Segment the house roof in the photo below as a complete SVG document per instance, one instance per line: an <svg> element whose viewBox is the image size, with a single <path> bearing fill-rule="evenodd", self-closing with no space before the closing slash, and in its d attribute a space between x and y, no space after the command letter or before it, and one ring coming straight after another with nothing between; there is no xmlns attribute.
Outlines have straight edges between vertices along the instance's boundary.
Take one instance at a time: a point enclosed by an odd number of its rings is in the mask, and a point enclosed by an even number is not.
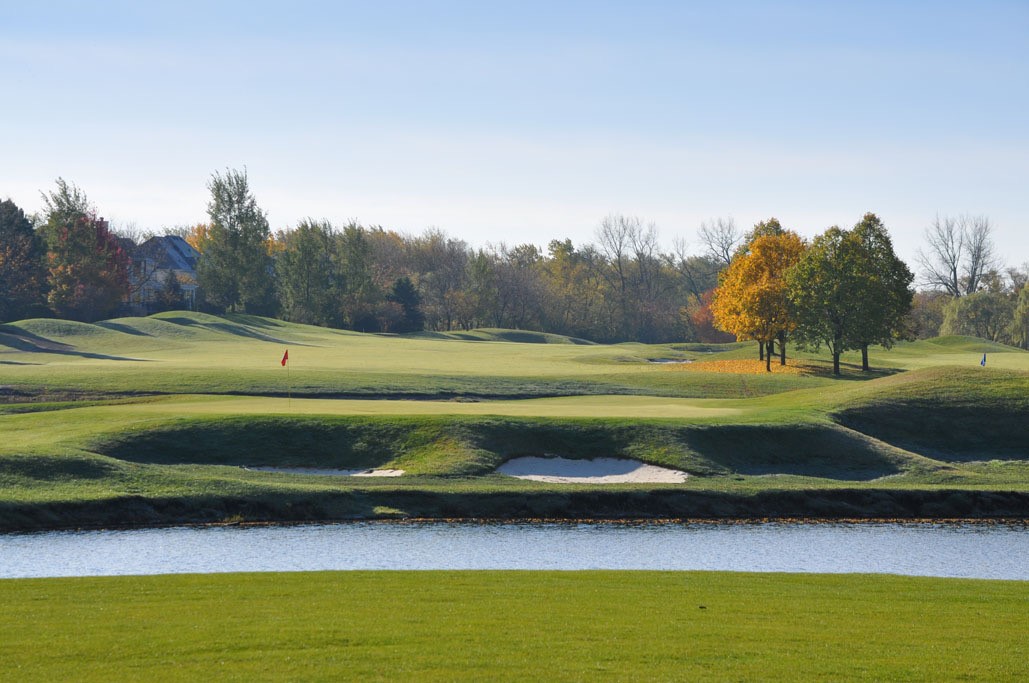
<svg viewBox="0 0 1029 683"><path fill-rule="evenodd" d="M137 250L137 258L143 258L152 260L156 269L169 269L192 272L195 270L199 252L181 237L173 235L154 236L139 246Z"/></svg>

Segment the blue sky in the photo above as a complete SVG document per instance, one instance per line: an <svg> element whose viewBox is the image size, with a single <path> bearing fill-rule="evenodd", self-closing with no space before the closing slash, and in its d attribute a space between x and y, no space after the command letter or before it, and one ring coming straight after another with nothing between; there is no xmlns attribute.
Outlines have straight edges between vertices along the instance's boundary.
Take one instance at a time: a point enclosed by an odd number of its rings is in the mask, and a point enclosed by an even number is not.
<svg viewBox="0 0 1029 683"><path fill-rule="evenodd" d="M351 218L414 234L434 225L473 244L592 240L600 219L614 211L656 222L666 246L678 235L693 241L701 220L730 215L743 227L773 215L809 238L832 224L851 226L866 211L876 211L890 228L902 257L912 258L934 214L987 214L994 224L996 241L1010 265L1029 260L1029 2L692 3L688 2L0 2L0 127L5 133L0 168L0 194L32 212L58 175L79 185L114 223L152 230L204 220L208 179L214 170L247 166L254 193L276 230L309 216L342 222Z"/></svg>

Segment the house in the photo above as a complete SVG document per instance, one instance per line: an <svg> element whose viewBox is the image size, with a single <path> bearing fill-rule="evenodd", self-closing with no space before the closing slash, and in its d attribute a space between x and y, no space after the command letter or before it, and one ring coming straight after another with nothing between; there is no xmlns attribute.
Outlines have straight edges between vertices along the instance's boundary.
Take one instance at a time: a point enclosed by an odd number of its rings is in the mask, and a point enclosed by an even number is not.
<svg viewBox="0 0 1029 683"><path fill-rule="evenodd" d="M182 290L181 307L195 310L197 284L196 265L200 253L181 237L176 235L153 236L131 251L130 293L127 306L132 314L148 314L167 308L168 304L162 302L160 296L168 281L169 274L174 276Z"/></svg>

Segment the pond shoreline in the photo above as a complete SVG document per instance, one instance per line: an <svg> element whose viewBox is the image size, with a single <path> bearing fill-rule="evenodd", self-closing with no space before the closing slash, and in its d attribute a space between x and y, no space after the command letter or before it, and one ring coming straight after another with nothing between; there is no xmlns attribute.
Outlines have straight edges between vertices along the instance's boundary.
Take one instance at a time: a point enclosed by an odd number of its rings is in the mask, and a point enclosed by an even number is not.
<svg viewBox="0 0 1029 683"><path fill-rule="evenodd" d="M799 518L793 517L741 518L591 518L438 518L416 517L384 518L354 518L296 521L284 520L203 522L100 526L72 526L16 531L0 531L0 535L28 534L62 532L138 531L183 528L194 529L295 527L357 524L377 524L394 526L439 524L496 526L519 525L576 526L582 525L635 527L654 526L736 526L791 525L801 526L834 525L856 526L865 525L940 526L1029 527L1029 518Z"/></svg>
<svg viewBox="0 0 1029 683"><path fill-rule="evenodd" d="M564 492L542 491L459 492L422 489L380 491L370 488L304 495L282 495L251 498L205 496L160 498L132 496L102 501L27 503L0 502L0 533L77 530L165 528L175 526L288 525L380 521L385 522L572 523L648 524L653 523L882 523L1029 524L1029 492L1010 491L847 489L776 490L745 494L661 488L611 492L592 488Z"/></svg>

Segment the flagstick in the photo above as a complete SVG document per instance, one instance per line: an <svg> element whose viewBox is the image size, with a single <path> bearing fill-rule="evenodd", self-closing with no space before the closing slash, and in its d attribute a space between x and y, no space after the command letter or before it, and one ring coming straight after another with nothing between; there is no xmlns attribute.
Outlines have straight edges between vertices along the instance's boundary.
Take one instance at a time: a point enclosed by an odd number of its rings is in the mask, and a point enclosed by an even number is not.
<svg viewBox="0 0 1029 683"><path fill-rule="evenodd" d="M287 367L287 377L288 399L288 410L292 411L291 410L291 385L290 364L288 361L286 365Z"/></svg>

